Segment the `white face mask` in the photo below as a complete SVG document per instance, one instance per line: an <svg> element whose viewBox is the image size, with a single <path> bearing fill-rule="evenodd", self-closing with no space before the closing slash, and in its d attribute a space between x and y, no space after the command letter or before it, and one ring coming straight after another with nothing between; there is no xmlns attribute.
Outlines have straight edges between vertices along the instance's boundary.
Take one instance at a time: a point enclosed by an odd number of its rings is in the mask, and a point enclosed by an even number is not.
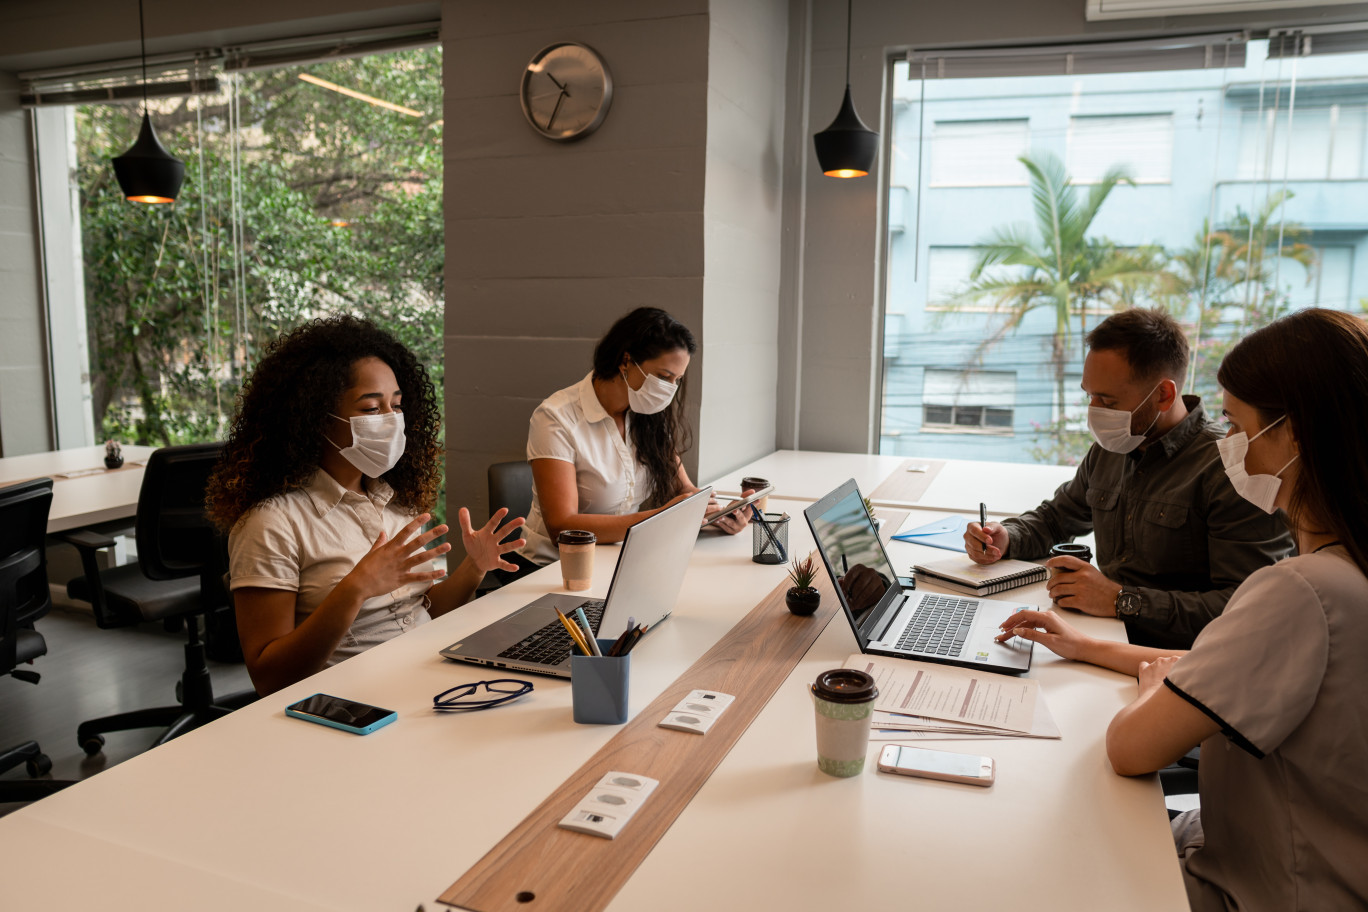
<svg viewBox="0 0 1368 912"><path fill-rule="evenodd" d="M1226 473L1237 493L1270 515L1275 509L1275 500L1281 485L1281 473L1299 457L1295 455L1274 475L1248 475L1244 463L1250 443L1285 419L1285 414L1267 426L1251 438L1243 431L1218 440L1217 445Z"/></svg>
<svg viewBox="0 0 1368 912"><path fill-rule="evenodd" d="M1158 420L1158 412L1148 428L1139 435L1132 435L1130 430L1133 413L1148 401L1150 396L1162 385L1162 380L1133 411L1129 411L1092 406L1088 407L1088 424L1090 432L1099 445L1108 451L1120 454L1128 453L1134 450L1146 440L1146 435Z"/></svg>
<svg viewBox="0 0 1368 912"><path fill-rule="evenodd" d="M330 416L349 423L353 441L351 446L338 448L341 456L368 477L377 478L392 469L404 454L406 441L403 412L392 411L387 413L355 416L345 419L335 415Z"/></svg>
<svg viewBox="0 0 1368 912"><path fill-rule="evenodd" d="M627 383L628 400L629 408L634 412L644 415L655 414L662 411L670 405L678 388L676 384L664 380L656 376L647 374L633 361L633 366L643 373L644 381L640 389L634 389ZM622 374L625 383L627 379L625 369Z"/></svg>

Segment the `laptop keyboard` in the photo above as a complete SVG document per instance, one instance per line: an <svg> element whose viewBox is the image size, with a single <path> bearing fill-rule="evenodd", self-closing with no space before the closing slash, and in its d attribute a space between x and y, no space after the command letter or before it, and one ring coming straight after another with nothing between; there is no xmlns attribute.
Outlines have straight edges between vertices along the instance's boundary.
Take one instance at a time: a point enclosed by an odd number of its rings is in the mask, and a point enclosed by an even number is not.
<svg viewBox="0 0 1368 912"><path fill-rule="evenodd" d="M960 655L972 625L979 604L979 600L936 595L924 598L920 609L897 643L897 649L930 655L953 656Z"/></svg>
<svg viewBox="0 0 1368 912"><path fill-rule="evenodd" d="M557 618L499 654L498 658L511 659L555 666L566 660L572 652L573 642L568 632ZM605 605L605 600L591 599L577 606L583 609L592 629L598 631ZM574 613L571 608L566 614Z"/></svg>

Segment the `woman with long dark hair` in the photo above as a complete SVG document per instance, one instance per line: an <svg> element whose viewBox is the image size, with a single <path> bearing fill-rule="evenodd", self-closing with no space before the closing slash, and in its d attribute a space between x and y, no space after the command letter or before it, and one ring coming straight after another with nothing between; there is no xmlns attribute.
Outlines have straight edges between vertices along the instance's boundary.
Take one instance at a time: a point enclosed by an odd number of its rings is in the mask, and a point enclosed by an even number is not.
<svg viewBox="0 0 1368 912"><path fill-rule="evenodd" d="M1368 435L1361 426L1368 397L1368 326L1356 316L1321 308L1296 312L1251 334L1235 346L1217 371L1230 431L1220 445L1225 470L1237 492L1267 512L1282 508L1298 545L1298 555L1252 573L1184 655L1085 638L1052 612L1025 612L1007 632L1042 643L1059 654L1139 675L1139 697L1113 719L1105 739L1108 755L1117 773L1137 776L1163 768L1201 743L1199 778L1201 808L1178 817L1173 828L1193 910L1368 909L1368 794L1363 773L1368 767L1368 552L1360 533L1368 510Z"/></svg>
<svg viewBox="0 0 1368 912"><path fill-rule="evenodd" d="M534 498L526 529L527 543L521 555L540 566L557 559L556 536L565 529L591 530L602 544L621 541L631 525L697 491L680 461L692 442L685 414L686 370L698 346L690 330L661 309L641 306L618 320L595 347L592 371L578 383L557 392L540 404L531 418L527 452L534 478ZM733 534L747 525L740 511L714 524Z"/></svg>
<svg viewBox="0 0 1368 912"><path fill-rule="evenodd" d="M501 546L497 542L524 522L520 517L499 528L503 509L479 530L472 528L467 508L460 508L459 519L467 558L447 576L430 562L451 549L448 543L425 548L449 530L445 524L423 531L437 497L440 474L439 416L434 390L423 366L405 346L366 319L338 316L311 322L273 343L243 386L225 451L208 484L207 514L229 537L231 587L245 661L257 692L266 695L467 602L486 571L515 568L501 556L525 543L520 539Z"/></svg>

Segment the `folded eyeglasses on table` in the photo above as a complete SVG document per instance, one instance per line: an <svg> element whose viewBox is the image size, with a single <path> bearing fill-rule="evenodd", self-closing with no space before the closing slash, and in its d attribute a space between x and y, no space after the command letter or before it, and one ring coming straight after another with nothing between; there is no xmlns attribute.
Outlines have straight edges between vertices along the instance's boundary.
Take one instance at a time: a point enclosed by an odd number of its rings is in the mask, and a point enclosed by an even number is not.
<svg viewBox="0 0 1368 912"><path fill-rule="evenodd" d="M532 682L515 679L495 679L459 685L433 697L433 709L440 712L464 712L488 709L514 700L534 690Z"/></svg>

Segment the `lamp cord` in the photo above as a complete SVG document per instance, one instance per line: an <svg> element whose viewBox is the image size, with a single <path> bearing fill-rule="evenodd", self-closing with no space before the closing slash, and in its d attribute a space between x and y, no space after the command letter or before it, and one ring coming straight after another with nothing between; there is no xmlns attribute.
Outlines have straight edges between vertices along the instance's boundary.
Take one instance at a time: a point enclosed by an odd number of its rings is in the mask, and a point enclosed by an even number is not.
<svg viewBox="0 0 1368 912"><path fill-rule="evenodd" d="M139 13L140 35L142 82L142 86L144 98L144 115L148 115L147 84L145 34L143 12L143 0L139 0Z"/></svg>
<svg viewBox="0 0 1368 912"><path fill-rule="evenodd" d="M847 0L847 44L846 67L846 83L848 87L850 83L851 34L851 19L852 0Z"/></svg>

